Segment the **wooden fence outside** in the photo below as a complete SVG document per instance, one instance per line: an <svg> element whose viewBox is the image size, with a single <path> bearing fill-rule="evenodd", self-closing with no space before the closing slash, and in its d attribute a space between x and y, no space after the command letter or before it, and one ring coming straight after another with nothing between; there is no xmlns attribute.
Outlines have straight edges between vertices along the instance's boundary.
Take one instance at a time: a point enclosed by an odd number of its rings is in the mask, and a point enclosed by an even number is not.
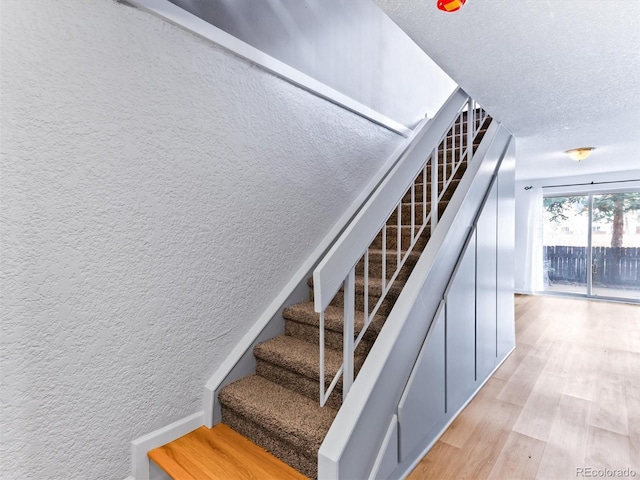
<svg viewBox="0 0 640 480"><path fill-rule="evenodd" d="M622 286L640 289L640 248L634 247L619 248L601 247L593 247L593 285ZM586 285L587 273L587 247L555 246L544 246L545 281L552 283L568 283Z"/></svg>

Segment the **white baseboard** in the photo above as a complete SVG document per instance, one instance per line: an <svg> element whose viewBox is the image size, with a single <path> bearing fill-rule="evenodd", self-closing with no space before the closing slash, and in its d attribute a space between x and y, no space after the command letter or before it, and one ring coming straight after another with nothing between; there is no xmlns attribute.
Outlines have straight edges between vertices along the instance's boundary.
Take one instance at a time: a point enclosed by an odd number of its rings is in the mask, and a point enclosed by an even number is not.
<svg viewBox="0 0 640 480"><path fill-rule="evenodd" d="M132 448L132 476L128 480L150 480L150 465L147 453L151 450L177 439L191 432L204 424L204 415L202 411L196 413L175 422L162 428L136 439L131 442Z"/></svg>

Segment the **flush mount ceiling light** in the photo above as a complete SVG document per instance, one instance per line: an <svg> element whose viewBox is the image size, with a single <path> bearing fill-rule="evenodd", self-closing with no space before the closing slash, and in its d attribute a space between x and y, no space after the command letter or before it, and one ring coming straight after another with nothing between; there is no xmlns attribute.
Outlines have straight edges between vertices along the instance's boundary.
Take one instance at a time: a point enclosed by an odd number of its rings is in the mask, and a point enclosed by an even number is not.
<svg viewBox="0 0 640 480"><path fill-rule="evenodd" d="M572 159L579 162L589 157L591 153L594 149L594 147L582 147L580 148L571 149L564 152Z"/></svg>
<svg viewBox="0 0 640 480"><path fill-rule="evenodd" d="M437 5L437 9L447 12L454 12L460 9L466 2L466 0L438 0Z"/></svg>

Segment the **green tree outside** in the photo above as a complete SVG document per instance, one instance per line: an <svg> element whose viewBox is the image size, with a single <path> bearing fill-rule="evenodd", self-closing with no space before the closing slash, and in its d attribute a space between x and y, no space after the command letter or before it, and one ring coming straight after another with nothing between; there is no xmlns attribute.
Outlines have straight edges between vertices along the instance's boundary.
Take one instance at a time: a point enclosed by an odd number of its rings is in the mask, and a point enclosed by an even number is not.
<svg viewBox="0 0 640 480"><path fill-rule="evenodd" d="M624 217L627 212L640 210L640 192L625 192L604 194L594 196L593 207L593 220L612 223L612 231L611 248L623 247L624 227ZM544 197L544 207L550 215L550 220L557 223L568 219L567 213L571 210L580 215L588 213L588 201L586 196L567 196L563 197Z"/></svg>

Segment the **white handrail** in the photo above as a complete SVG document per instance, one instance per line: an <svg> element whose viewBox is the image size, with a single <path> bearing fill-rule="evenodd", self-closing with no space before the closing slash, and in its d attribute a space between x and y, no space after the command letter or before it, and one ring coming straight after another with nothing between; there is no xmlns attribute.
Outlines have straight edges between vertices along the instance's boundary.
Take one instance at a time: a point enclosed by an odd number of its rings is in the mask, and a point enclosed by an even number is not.
<svg viewBox="0 0 640 480"><path fill-rule="evenodd" d="M314 308L320 315L320 404L324 406L342 375L343 379L343 399L347 395L354 378L354 352L371 322L382 306L386 297L422 233L429 223L433 232L439 218L438 205L463 162L471 160L473 153L473 141L487 115L482 109L476 118L476 102L458 89L448 100L420 137L416 139L332 248L314 271ZM343 289L344 320L343 331L343 364L333 378L328 388L325 387L324 346L324 312L342 285ZM381 293L375 305L370 310L369 301L369 246L380 232L382 241L381 262ZM361 259L364 263L363 327L354 341L355 319L355 281L356 265ZM397 215L396 268L387 280L387 224L394 211ZM403 252L402 237L402 214L403 198L410 194L410 244ZM416 206L415 183L422 174L422 205L422 218L416 223ZM427 183L431 188L431 210L427 213ZM439 161L439 149L443 152L443 162ZM428 180L429 167L432 174ZM468 132L464 136L465 125ZM442 177L438 174L441 167Z"/></svg>
<svg viewBox="0 0 640 480"><path fill-rule="evenodd" d="M413 145L406 150L402 158L386 178L343 234L314 271L314 300L316 312L324 311L339 289L348 272L357 262L364 252L363 244L368 245L382 227L388 214L396 205L423 164L426 157L440 141L448 129L451 121L464 106L468 98L461 89L457 89L423 131L421 137L414 139Z"/></svg>

